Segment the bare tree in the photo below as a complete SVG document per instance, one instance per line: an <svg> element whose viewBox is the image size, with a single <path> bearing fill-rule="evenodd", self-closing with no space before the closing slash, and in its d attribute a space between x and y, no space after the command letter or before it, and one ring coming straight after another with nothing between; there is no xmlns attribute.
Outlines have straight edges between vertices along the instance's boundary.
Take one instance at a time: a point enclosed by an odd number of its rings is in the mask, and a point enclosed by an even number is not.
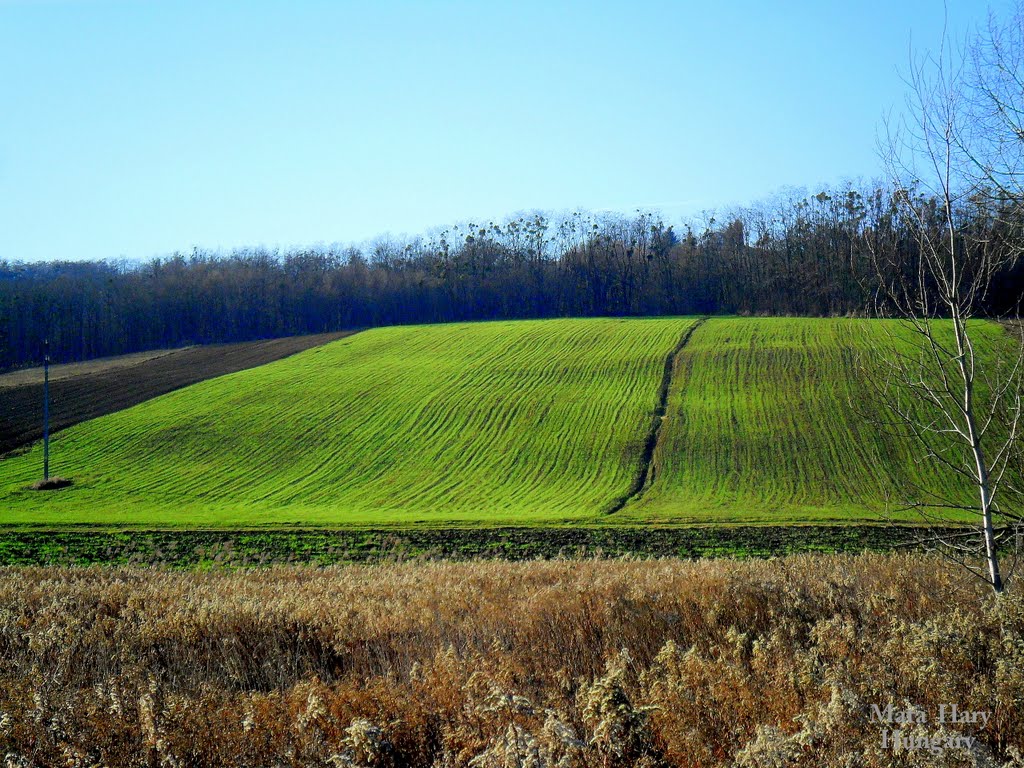
<svg viewBox="0 0 1024 768"><path fill-rule="evenodd" d="M968 161L964 170L987 195L993 203L1004 210L1004 214L1019 214L1021 202L1024 197L1024 2L1019 2L1011 18L1005 24L992 14L984 31L976 37L967 57L965 78L965 107L968 119L957 142L957 148Z"/></svg>
<svg viewBox="0 0 1024 768"><path fill-rule="evenodd" d="M1006 164L1024 141L1016 123L1022 90L1007 98L1010 75L1018 74L1016 50L1010 56L991 25L964 57L951 50L945 37L938 54L915 58L910 69L907 118L887 136L886 155L894 186L892 215L912 235L906 249L871 250L876 274L875 314L900 320L886 348L869 363L891 419L889 425L914 442L945 483L912 489L915 499L908 507L916 510L932 527L923 537L1001 593L1012 572L1001 567L1000 552L1009 540L1019 544L1020 459L1021 415L1024 350L1019 326L985 312L995 280L1014 264L1020 252L1018 166ZM993 319L1003 320L1011 333L994 333ZM991 50L998 50L998 68L992 72ZM979 109L989 115L987 124L978 120ZM1023 29L1018 15L1014 29Z"/></svg>

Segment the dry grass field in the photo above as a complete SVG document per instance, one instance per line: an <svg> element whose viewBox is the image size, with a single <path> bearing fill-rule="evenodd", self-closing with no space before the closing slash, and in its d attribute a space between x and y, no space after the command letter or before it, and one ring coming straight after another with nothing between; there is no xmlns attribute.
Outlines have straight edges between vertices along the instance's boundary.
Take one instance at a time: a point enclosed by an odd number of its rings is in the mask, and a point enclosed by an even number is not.
<svg viewBox="0 0 1024 768"><path fill-rule="evenodd" d="M726 766L738 768L857 766L1021 766L1016 750L1024 747L1024 599L1013 593L996 600L938 561L919 555L803 556L763 561L593 560L440 562L325 568L273 568L259 571L15 568L0 570L0 752L12 766L462 766L478 768L525 766ZM954 748L894 750L882 740L889 726L872 719L889 705L927 712L929 722L902 727L903 734L942 740L971 738ZM984 723L939 725L940 706L987 713Z"/></svg>

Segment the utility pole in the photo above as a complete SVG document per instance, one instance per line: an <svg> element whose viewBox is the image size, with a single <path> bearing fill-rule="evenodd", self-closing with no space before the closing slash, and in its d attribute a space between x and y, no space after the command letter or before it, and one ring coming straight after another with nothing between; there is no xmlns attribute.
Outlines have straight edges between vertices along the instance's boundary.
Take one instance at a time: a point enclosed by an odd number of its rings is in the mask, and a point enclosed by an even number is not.
<svg viewBox="0 0 1024 768"><path fill-rule="evenodd" d="M44 340L44 401L43 405L44 435L44 482L49 480L49 387L48 370L50 361L48 340Z"/></svg>

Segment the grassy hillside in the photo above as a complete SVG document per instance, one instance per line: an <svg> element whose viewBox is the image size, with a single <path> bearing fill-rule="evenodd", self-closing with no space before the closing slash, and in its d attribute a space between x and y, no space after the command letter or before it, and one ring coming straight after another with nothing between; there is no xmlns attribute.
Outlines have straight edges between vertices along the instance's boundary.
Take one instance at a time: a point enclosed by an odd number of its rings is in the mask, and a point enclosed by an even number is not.
<svg viewBox="0 0 1024 768"><path fill-rule="evenodd" d="M626 494L636 479L667 356L693 321L682 319L621 320L594 319L388 328L369 331L271 364L208 381L60 432L52 442L52 472L75 479L74 488L45 494L24 489L39 475L41 448L0 461L0 522L56 524L105 523L164 525L517 523L557 522L594 516Z"/></svg>
<svg viewBox="0 0 1024 768"><path fill-rule="evenodd" d="M905 336L898 323L839 319L766 318L762 319L715 319L701 326L678 357L661 440L653 457L652 477L643 493L618 516L622 521L705 522L777 522L781 520L821 521L896 517L918 521L917 513L896 514L907 496L921 487L949 497L963 496L964 488L951 486L948 473L936 473L933 464L920 461L919 447L879 429L885 414L863 376L870 348L903 343ZM992 350L1004 333L996 324L979 323L974 330L984 349Z"/></svg>
<svg viewBox="0 0 1024 768"><path fill-rule="evenodd" d="M155 526L350 525L354 526L693 523L813 523L878 521L893 513L916 485L953 497L962 492L933 470L907 442L879 432L880 408L862 378L863 352L890 343L897 326L851 320L714 318L695 328L689 319L585 319L385 328L366 332L265 366L211 380L60 432L52 443L52 471L75 480L74 488L44 494L27 490L41 468L41 449L0 460L0 524L131 524ZM992 351L1005 335L999 326L982 323L977 328L981 347ZM674 361L664 420L658 421L666 362L683 339Z"/></svg>

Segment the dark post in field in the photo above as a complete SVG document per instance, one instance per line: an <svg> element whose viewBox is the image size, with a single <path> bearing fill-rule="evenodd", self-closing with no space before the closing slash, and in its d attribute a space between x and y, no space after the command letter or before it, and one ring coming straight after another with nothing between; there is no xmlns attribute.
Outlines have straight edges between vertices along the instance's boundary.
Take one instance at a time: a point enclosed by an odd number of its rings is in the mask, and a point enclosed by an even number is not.
<svg viewBox="0 0 1024 768"><path fill-rule="evenodd" d="M44 452L44 482L49 480L49 393L48 370L50 360L48 340L44 341L44 387L43 410Z"/></svg>

